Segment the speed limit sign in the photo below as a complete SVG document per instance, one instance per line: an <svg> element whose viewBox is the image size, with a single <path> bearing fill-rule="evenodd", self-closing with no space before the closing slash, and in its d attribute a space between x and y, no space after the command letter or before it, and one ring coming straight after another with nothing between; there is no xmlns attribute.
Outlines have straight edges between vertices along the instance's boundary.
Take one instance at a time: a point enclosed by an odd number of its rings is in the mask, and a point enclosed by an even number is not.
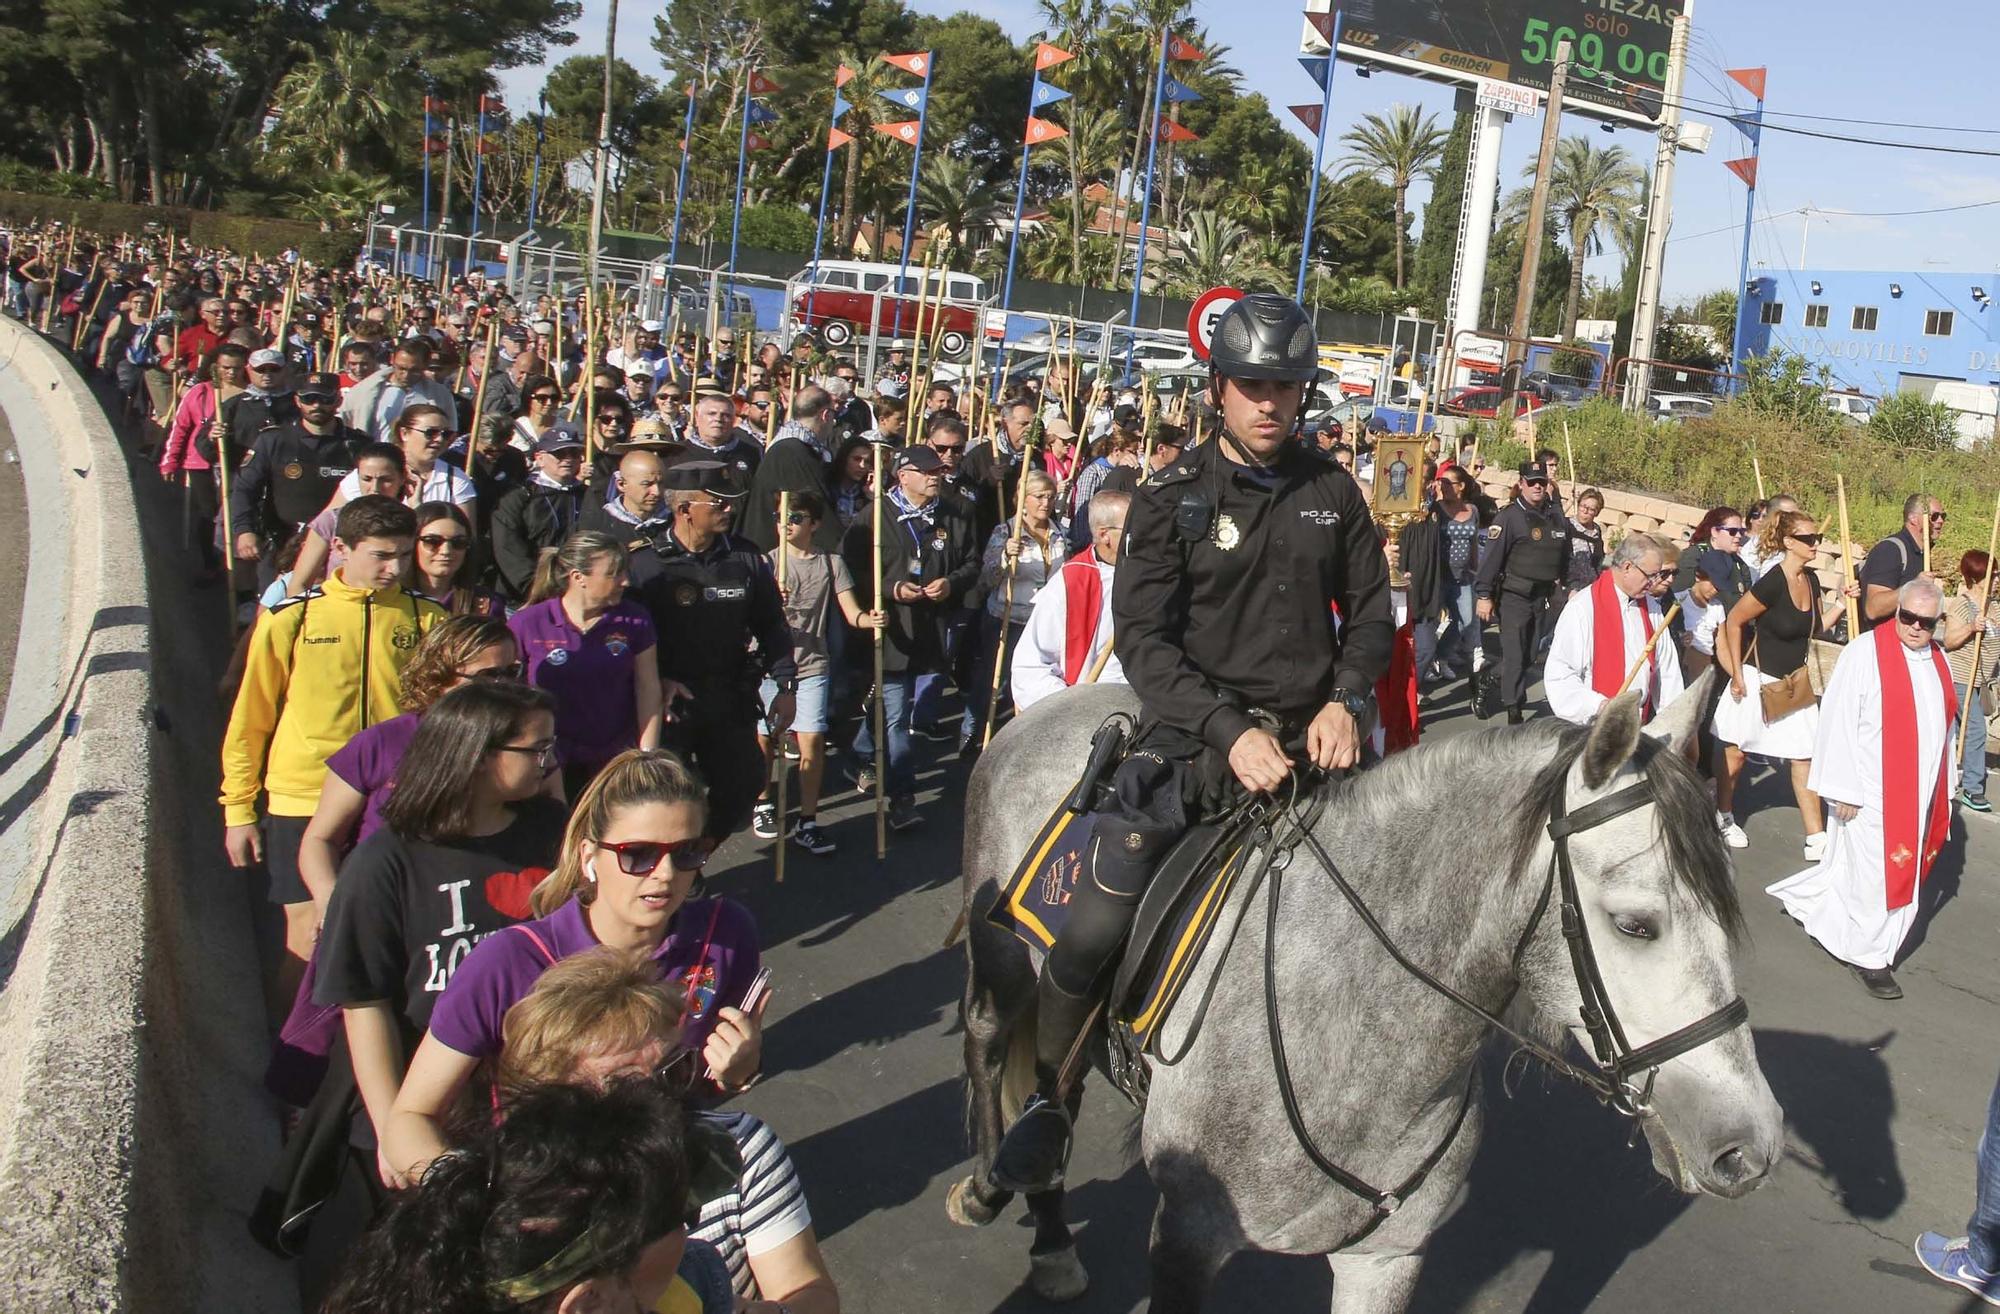
<svg viewBox="0 0 2000 1314"><path fill-rule="evenodd" d="M1223 286L1210 289L1194 302L1189 315L1187 329L1192 350L1202 360L1208 360L1214 327L1224 313L1245 295L1239 288Z"/></svg>

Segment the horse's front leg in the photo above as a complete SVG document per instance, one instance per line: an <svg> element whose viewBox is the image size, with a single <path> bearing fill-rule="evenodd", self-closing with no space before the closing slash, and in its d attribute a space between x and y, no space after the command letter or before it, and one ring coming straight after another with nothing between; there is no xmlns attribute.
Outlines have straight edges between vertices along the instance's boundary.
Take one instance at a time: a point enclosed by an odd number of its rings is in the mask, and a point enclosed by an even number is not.
<svg viewBox="0 0 2000 1314"><path fill-rule="evenodd" d="M1331 1314L1402 1314L1407 1308L1421 1268L1421 1253L1380 1253L1370 1254L1338 1253L1326 1257L1333 1276Z"/></svg>
<svg viewBox="0 0 2000 1314"><path fill-rule="evenodd" d="M1150 1301L1147 1314L1199 1314L1207 1292L1217 1273L1242 1243L1231 1215L1203 1206L1199 1197L1178 1196L1164 1187L1153 1225L1150 1255Z"/></svg>

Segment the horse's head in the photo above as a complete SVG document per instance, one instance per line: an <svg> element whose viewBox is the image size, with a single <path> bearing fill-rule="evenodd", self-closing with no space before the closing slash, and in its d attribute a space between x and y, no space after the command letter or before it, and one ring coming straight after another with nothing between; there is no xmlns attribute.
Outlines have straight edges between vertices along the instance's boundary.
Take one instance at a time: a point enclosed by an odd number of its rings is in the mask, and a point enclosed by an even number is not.
<svg viewBox="0 0 2000 1314"><path fill-rule="evenodd" d="M1566 840L1582 916L1610 1009L1632 1052L1721 1010L1737 997L1731 950L1740 919L1728 857L1719 837L1707 788L1683 758L1706 704L1706 676L1642 732L1637 693L1614 699L1600 712L1573 758L1566 751L1544 781L1553 788L1560 780L1564 810L1579 826ZM1774 1166L1783 1145L1782 1113L1760 1071L1748 1025L1739 1025L1661 1063L1640 1117L1659 1172L1685 1191L1737 1197L1753 1189ZM1580 1015L1584 991L1563 938L1560 880L1550 908L1521 963L1522 983L1539 1012L1568 1026L1588 1052L1592 1048ZM1650 801L1586 827L1588 805L1642 784ZM1545 831L1535 861L1552 857ZM1641 1089L1649 1082L1646 1070L1630 1077Z"/></svg>

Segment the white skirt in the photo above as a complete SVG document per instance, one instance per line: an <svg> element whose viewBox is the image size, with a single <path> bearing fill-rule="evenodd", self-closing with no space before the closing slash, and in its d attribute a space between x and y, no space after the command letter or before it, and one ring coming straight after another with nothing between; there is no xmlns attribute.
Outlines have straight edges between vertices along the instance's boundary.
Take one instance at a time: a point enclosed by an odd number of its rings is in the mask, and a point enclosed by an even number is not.
<svg viewBox="0 0 2000 1314"><path fill-rule="evenodd" d="M1738 701L1727 687L1722 691L1711 726L1716 739L1739 747L1742 751L1785 760L1810 760L1815 749L1819 710L1817 702L1793 711L1775 721L1765 723L1759 689L1778 681L1746 663L1743 668L1744 698Z"/></svg>

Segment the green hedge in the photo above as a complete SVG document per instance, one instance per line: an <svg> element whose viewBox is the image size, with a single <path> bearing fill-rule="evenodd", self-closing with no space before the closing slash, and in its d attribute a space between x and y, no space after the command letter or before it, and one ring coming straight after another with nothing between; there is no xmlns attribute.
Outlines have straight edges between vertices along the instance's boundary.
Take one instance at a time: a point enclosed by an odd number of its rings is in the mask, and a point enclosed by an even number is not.
<svg viewBox="0 0 2000 1314"><path fill-rule="evenodd" d="M1942 500L1950 518L1934 546L1933 561L1940 578L1955 579L1961 553L1986 547L1994 509L1993 453L1985 450L1913 451L1891 445L1862 425L1837 425L1829 436L1801 432L1783 421L1728 401L1717 406L1713 419L1655 422L1629 415L1609 401L1594 401L1580 408L1549 411L1537 423L1539 445L1565 451L1565 422L1579 480L1700 507L1729 506L1741 510L1757 496L1757 468L1761 466L1767 496L1788 492L1834 536L1838 535L1836 475L1845 477L1852 536L1867 546L1901 528L1903 502L1911 493L1928 492ZM1507 437L1495 442L1490 424L1482 436L1481 454L1491 463L1514 466L1529 458L1524 448Z"/></svg>
<svg viewBox="0 0 2000 1314"><path fill-rule="evenodd" d="M271 257L288 248L295 248L315 264L333 264L351 260L361 247L361 236L353 233L326 233L317 224L281 219L242 216L182 208L83 200L0 190L0 221L22 224L54 219L73 224L86 232L116 237L121 234L138 235L154 224L197 245L226 247L241 254Z"/></svg>

